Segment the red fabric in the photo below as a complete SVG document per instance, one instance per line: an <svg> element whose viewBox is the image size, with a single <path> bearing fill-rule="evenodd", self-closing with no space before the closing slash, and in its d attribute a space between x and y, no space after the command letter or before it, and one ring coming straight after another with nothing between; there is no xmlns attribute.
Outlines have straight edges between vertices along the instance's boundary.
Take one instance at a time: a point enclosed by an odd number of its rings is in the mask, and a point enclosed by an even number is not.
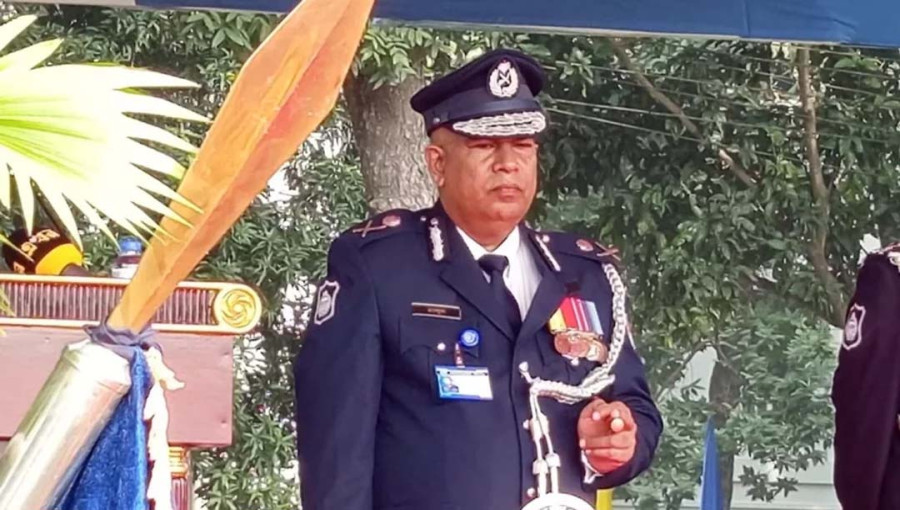
<svg viewBox="0 0 900 510"><path fill-rule="evenodd" d="M560 308L563 315L567 328L578 328L578 322L575 310L575 306L573 298L569 297L565 297Z"/></svg>

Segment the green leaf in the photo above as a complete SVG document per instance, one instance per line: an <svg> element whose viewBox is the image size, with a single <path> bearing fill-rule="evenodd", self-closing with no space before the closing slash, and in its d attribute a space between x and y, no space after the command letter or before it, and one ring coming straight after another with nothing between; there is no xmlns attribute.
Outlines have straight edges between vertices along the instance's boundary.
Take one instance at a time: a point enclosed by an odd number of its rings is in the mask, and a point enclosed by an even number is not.
<svg viewBox="0 0 900 510"><path fill-rule="evenodd" d="M856 67L859 62L859 57L841 57L838 61L834 66L835 69L842 69Z"/></svg>
<svg viewBox="0 0 900 510"><path fill-rule="evenodd" d="M223 29L229 39L235 44L242 47L249 47L249 42L244 35L235 28L230 26L225 26Z"/></svg>
<svg viewBox="0 0 900 510"><path fill-rule="evenodd" d="M0 26L0 50L5 49L8 44L17 37L37 19L37 16L33 15L26 15L22 16L19 16Z"/></svg>
<svg viewBox="0 0 900 510"><path fill-rule="evenodd" d="M47 59L55 52L62 43L61 39L42 42L12 53L0 58L0 72L9 72L21 70L28 70L33 68Z"/></svg>
<svg viewBox="0 0 900 510"><path fill-rule="evenodd" d="M226 37L226 32L221 28L216 34L212 40L211 45L214 48L218 48L224 41Z"/></svg>

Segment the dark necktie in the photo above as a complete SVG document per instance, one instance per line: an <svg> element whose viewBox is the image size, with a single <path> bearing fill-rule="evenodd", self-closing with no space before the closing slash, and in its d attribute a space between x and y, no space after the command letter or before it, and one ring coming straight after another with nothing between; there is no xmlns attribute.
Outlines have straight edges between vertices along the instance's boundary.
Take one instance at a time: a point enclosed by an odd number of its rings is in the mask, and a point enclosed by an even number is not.
<svg viewBox="0 0 900 510"><path fill-rule="evenodd" d="M521 318L519 308L516 300L505 284L503 277L503 273L508 264L508 260L505 256L495 255L484 255L478 261L479 266L487 273L490 279L490 286L496 299L503 307L514 333L518 334L521 324Z"/></svg>

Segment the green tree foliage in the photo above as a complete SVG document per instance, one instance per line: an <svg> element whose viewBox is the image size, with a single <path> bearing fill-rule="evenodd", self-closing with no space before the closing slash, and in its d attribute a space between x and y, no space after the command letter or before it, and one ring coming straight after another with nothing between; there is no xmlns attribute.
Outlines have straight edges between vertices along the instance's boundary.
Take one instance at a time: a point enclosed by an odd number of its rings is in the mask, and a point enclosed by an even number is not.
<svg viewBox="0 0 900 510"><path fill-rule="evenodd" d="M550 225L577 230L619 246L624 256L644 355L656 395L661 398L669 427L653 472L628 490L647 508L675 508L694 491L699 468L699 444L705 415L714 414L721 429L723 468L728 481L736 451L770 466L774 476L750 468L737 474L754 498L768 500L795 488L789 471L822 462L831 437L831 413L827 395L836 346L827 337L827 325L841 326L845 300L852 289L863 233L889 240L896 236L897 207L895 104L890 100L896 59L847 49L810 50L811 66L803 65L804 49L766 44L640 40L629 43L594 39L577 39L550 64L562 79L551 80L551 108L557 125L545 148L544 196ZM672 384L682 377L687 359L704 350L713 350L718 358L709 392L692 386L672 393ZM805 122L803 75L809 76L808 95L819 118L812 132ZM793 382L806 389L785 390Z"/></svg>

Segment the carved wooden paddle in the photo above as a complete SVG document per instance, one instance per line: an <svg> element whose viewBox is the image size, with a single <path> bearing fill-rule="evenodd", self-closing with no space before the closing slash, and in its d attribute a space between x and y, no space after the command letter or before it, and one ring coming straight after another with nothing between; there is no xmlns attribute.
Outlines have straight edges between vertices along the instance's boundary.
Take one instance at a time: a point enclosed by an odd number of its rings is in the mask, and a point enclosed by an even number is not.
<svg viewBox="0 0 900 510"><path fill-rule="evenodd" d="M282 22L244 65L198 154L179 187L179 193L203 211L198 213L176 202L171 207L190 222L190 228L166 217L159 228L172 235L155 236L143 257L136 273L108 320L110 327L140 331L173 291L237 220L275 172L290 159L309 134L316 129L332 110L363 34L374 0L304 0Z"/></svg>
<svg viewBox="0 0 900 510"><path fill-rule="evenodd" d="M324 120L334 106L362 35L374 0L305 0L285 19L245 64L178 191L202 212L173 203L173 209L189 221L190 227L165 218L159 228L166 233L154 237L123 297L108 319L110 327L141 331L172 292L240 216L278 168L290 158L308 135ZM128 362L107 349L86 341L68 346L0 458L0 507L4 510L28 510L52 506L64 494L130 384ZM165 472L151 474L151 489L165 483ZM169 501L164 490L147 496L158 503ZM155 378L164 367L155 366L148 355ZM164 437L151 443L165 450ZM159 427L165 427L165 409ZM164 459L167 452L156 452Z"/></svg>

